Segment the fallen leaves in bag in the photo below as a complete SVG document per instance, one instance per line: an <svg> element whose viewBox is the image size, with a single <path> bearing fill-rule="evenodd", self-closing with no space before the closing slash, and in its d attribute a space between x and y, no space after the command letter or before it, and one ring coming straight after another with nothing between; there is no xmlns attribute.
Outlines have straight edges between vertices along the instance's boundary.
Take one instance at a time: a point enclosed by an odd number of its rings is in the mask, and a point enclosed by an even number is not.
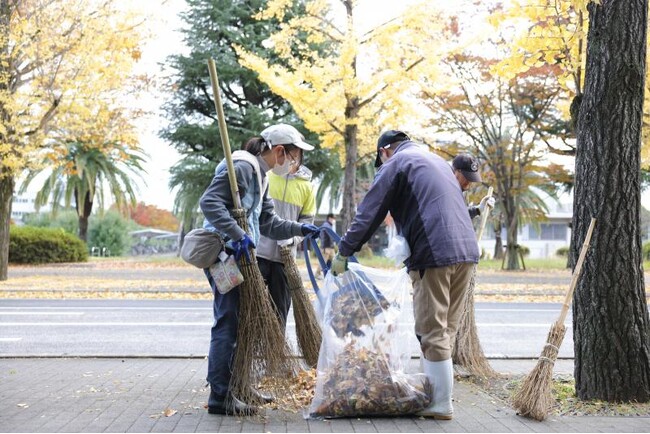
<svg viewBox="0 0 650 434"><path fill-rule="evenodd" d="M413 414L427 407L431 401L430 384L425 380L420 382L420 378L426 378L393 373L389 368L388 359L383 355L364 348L358 349L354 348L354 343L349 343L337 357L330 369L325 373L322 390L322 396L315 396L318 403L316 410L311 413L311 417L346 417L366 415L391 416Z"/></svg>
<svg viewBox="0 0 650 434"><path fill-rule="evenodd" d="M381 295L374 296L366 286L341 288L334 296L331 303L330 314L327 320L339 338L351 333L356 336L360 336L364 335L360 328L364 326L372 326L374 318L390 306L389 302Z"/></svg>

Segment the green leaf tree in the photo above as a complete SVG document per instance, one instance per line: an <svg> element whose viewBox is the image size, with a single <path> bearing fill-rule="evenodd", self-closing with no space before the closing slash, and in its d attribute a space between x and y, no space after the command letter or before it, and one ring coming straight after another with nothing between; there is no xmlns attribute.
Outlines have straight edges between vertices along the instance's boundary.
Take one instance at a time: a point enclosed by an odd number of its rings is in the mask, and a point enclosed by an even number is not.
<svg viewBox="0 0 650 434"><path fill-rule="evenodd" d="M190 51L188 55L173 55L168 58L167 66L174 71L166 86L173 96L163 107L170 124L161 132L161 136L177 149L182 157L171 170L170 188L176 188L174 212L182 218L184 230L190 230L197 218L199 198L213 177L216 165L223 157L220 137L207 66L207 59L213 57L217 65L229 136L233 149L237 149L251 136L257 135L270 124L281 122L289 123L304 131L302 124L285 100L272 92L266 85L259 81L255 73L239 65L234 49L234 45L243 45L257 51L264 50L263 42L280 24L280 20L259 21L251 17L263 8L267 1L260 0L188 0L188 10L182 16L186 26L183 31L186 43ZM296 12L301 7L299 1L289 9ZM305 134L312 144L316 137ZM308 154L305 161L309 165L310 159Z"/></svg>

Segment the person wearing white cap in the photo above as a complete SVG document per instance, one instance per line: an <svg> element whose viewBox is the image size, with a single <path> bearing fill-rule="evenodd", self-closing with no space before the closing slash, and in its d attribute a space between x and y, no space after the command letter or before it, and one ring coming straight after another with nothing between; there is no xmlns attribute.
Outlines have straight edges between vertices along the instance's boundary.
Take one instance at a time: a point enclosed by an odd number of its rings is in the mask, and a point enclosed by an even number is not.
<svg viewBox="0 0 650 434"><path fill-rule="evenodd" d="M246 212L249 229L249 234L241 228L231 214L234 207L225 159L217 166L213 180L200 199L200 207L205 217L204 228L219 233L225 242L226 249L238 259L243 255L249 257L249 249L258 245L261 235L277 240L321 232L314 224L305 224L282 219L275 213L272 199L268 195L268 172L270 168L277 174L284 175L288 173L292 160L292 149L312 150L312 146L304 142L299 132L289 125L279 124L266 129L261 136L250 138L242 150L233 152L232 157L242 207ZM208 400L208 412L212 414L249 415L257 412L258 408L236 398L230 391L233 358L237 335L239 307L239 287L234 288L223 294L219 292L209 270L203 269L213 292L213 321L208 359L208 372L206 378L210 386L210 394ZM270 399L257 392L258 400L263 401Z"/></svg>
<svg viewBox="0 0 650 434"><path fill-rule="evenodd" d="M316 207L316 201L311 182L312 174L310 170L302 164L304 151L312 149L311 145L305 143L303 137L291 126L284 124L278 124L270 127L261 132L261 137L277 146L282 145L290 162L289 167L289 172L285 174L283 169L279 174L277 170L268 173L269 185L269 196L273 199L276 214L284 219L304 223L313 223ZM258 266L268 288L279 318L282 330L286 331L286 322L291 303L291 295L280 246L289 246L294 256L301 238L295 237L278 241L262 235L257 248L257 254Z"/></svg>

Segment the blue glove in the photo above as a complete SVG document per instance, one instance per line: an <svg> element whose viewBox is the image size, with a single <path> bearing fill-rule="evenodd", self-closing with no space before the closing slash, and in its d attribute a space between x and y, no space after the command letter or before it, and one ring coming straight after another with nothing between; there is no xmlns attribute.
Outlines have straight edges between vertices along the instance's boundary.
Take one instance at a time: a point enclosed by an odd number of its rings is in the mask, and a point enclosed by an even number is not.
<svg viewBox="0 0 650 434"><path fill-rule="evenodd" d="M340 255L338 252L332 261L331 268L332 275L337 276L343 273L348 270L348 257Z"/></svg>
<svg viewBox="0 0 650 434"><path fill-rule="evenodd" d="M253 241L248 235L249 234L245 234L240 240L233 242L234 253L236 261L239 261L243 254L250 264L251 261L249 250L251 248L255 248L255 245Z"/></svg>
<svg viewBox="0 0 650 434"><path fill-rule="evenodd" d="M319 234L321 229L315 225L311 224L303 224L301 227L301 231L303 236L306 236L310 234Z"/></svg>

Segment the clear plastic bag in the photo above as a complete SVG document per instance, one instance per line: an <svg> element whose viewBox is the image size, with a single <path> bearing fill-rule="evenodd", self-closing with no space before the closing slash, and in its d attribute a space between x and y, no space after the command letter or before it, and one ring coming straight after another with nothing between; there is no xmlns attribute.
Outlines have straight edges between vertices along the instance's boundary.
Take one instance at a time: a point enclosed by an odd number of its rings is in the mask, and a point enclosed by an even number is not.
<svg viewBox="0 0 650 434"><path fill-rule="evenodd" d="M405 238L400 235L394 235L389 241L387 248L384 249L384 255L394 261L396 265L401 265L411 254L410 248Z"/></svg>
<svg viewBox="0 0 650 434"><path fill-rule="evenodd" d="M209 270L217 289L221 294L225 294L237 286L244 282L244 278L238 267L233 255L227 255L223 250L219 255L219 261L210 266Z"/></svg>
<svg viewBox="0 0 650 434"><path fill-rule="evenodd" d="M427 407L431 400L430 384L424 375L408 375L405 370L410 357L410 348L413 332L405 320L409 313L404 311L412 287L406 270L378 270L350 262L350 270L337 277L328 272L321 290L321 298L324 302L322 317L322 343L319 356L315 394L306 416L316 417L395 416L413 414Z"/></svg>

